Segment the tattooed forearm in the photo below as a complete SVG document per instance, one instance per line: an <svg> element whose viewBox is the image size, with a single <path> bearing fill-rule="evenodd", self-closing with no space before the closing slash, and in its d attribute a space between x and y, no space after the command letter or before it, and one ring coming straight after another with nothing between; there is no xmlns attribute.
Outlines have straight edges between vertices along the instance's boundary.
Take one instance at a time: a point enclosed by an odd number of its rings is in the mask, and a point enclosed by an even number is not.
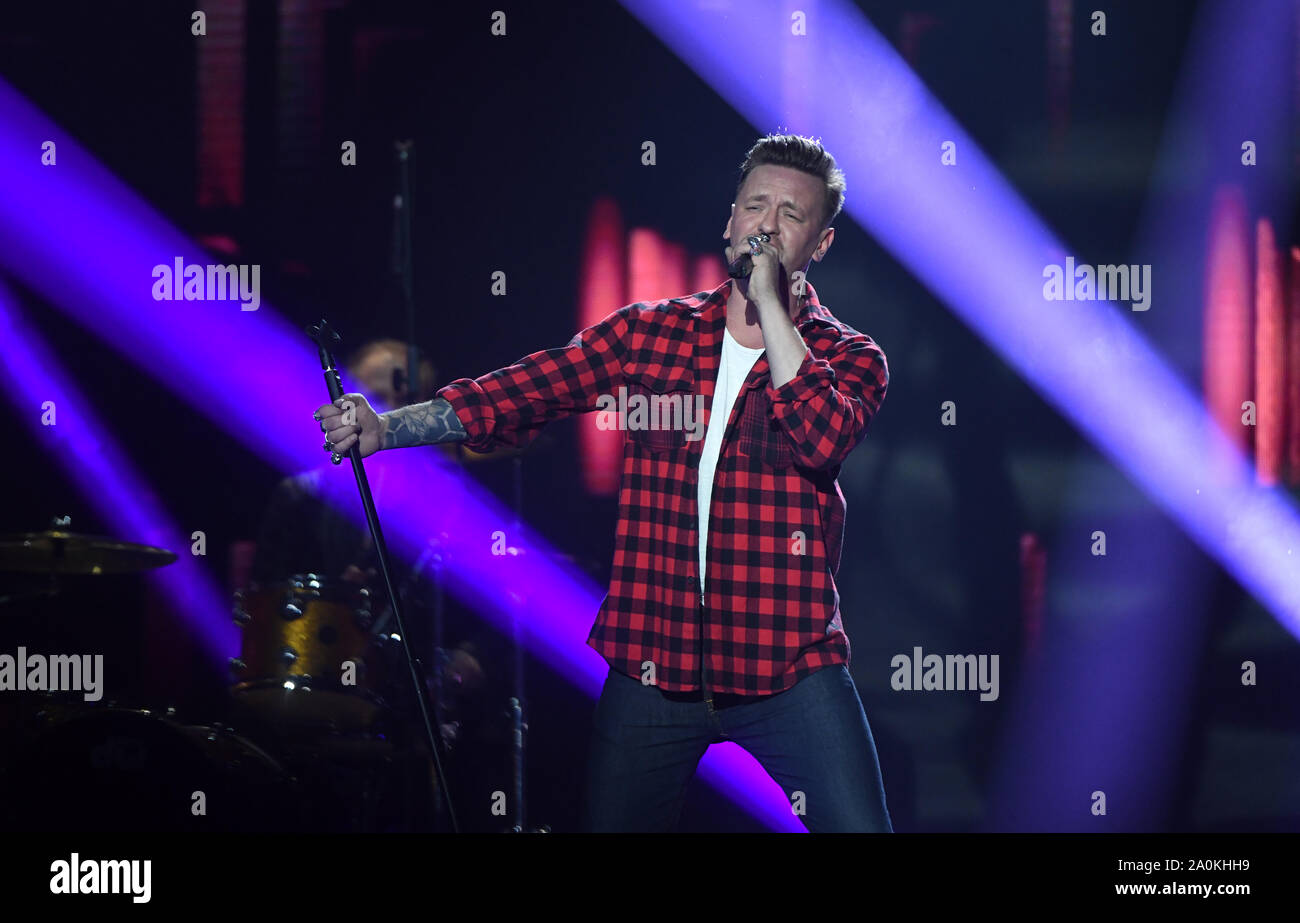
<svg viewBox="0 0 1300 923"><path fill-rule="evenodd" d="M382 414L384 425L381 447L385 449L397 448L464 440L467 436L451 405L444 398L405 407Z"/></svg>

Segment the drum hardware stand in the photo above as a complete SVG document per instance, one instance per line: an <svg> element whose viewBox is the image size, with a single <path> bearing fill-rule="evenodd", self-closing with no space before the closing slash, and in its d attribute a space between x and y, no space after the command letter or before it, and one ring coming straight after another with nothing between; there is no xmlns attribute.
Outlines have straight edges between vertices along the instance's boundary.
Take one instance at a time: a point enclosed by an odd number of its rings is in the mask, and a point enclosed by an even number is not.
<svg viewBox="0 0 1300 923"><path fill-rule="evenodd" d="M58 597L61 591L57 570L52 562L48 575L48 583L46 587L0 596L0 607L11 603L41 599L50 599ZM49 531L63 531L71 528L71 518L67 515L50 517Z"/></svg>
<svg viewBox="0 0 1300 923"><path fill-rule="evenodd" d="M515 822L509 832L551 832L546 825L530 829L526 825L525 770L526 742L528 727L525 717L525 660L521 636L520 601L512 597L510 606L511 622L511 650L513 669L513 696L508 700L506 714L511 723L512 775L515 809ZM522 475L522 456L517 455L512 459L513 515L511 534L517 540L522 532L523 480Z"/></svg>
<svg viewBox="0 0 1300 923"><path fill-rule="evenodd" d="M442 555L431 547L422 556L421 561L429 559L433 576L433 608L432 619L433 647L435 662L434 680L440 726L444 716L445 690L445 672L450 660L444 646L444 606L445 602L442 563Z"/></svg>
<svg viewBox="0 0 1300 923"><path fill-rule="evenodd" d="M520 641L519 602L511 597L511 648L514 695L507 701L507 714L511 723L512 782L514 790L515 820L511 832L521 832L525 829L526 809L524 785L526 738L526 724L524 720L524 666L522 648ZM512 461L512 481L514 505L511 535L513 540L518 540L522 519L522 481L521 458L517 456Z"/></svg>
<svg viewBox="0 0 1300 923"><path fill-rule="evenodd" d="M400 601L394 585L387 549L362 461L358 439L347 454L351 460L365 514L374 543L374 548L387 589L394 619L401 634L409 675L414 688L428 745L452 831L460 832L447 784L423 678L410 641L411 637L402 614ZM323 318L320 323L311 327L308 331L317 345L320 360L331 402L337 401L343 397L342 383L330 347L341 338Z"/></svg>
<svg viewBox="0 0 1300 923"><path fill-rule="evenodd" d="M433 665L432 678L435 696L434 706L437 727L441 730L444 718L449 715L445 702L445 670L451 659L444 647L444 590L441 545L431 540L415 563L406 583L407 588L416 582L427 573L433 595L431 616L432 630L432 651Z"/></svg>

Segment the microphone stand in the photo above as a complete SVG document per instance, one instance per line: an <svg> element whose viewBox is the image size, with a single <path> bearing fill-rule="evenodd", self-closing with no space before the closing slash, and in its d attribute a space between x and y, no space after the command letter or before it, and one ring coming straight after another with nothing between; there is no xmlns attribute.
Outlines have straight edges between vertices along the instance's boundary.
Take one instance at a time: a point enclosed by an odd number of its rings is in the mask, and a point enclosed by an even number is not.
<svg viewBox="0 0 1300 923"><path fill-rule="evenodd" d="M458 833L459 829L445 778L423 677L411 646L411 637L401 611L401 603L392 578L387 549L363 464L358 440L349 451L363 507L374 543L374 547L389 596L391 611L400 632L411 682L413 686L441 794L444 801L452 831ZM343 397L341 380L330 349L341 338L323 318L320 323L308 329L318 348L321 365L331 401L336 401ZM342 459L336 454L334 458L336 465Z"/></svg>
<svg viewBox="0 0 1300 923"><path fill-rule="evenodd" d="M392 271L399 279L406 324L407 357L403 388L394 387L394 393L405 390L408 402L423 398L419 348L417 344L413 259L411 168L414 157L414 140L394 141L399 177L398 192L394 199L393 252ZM441 556L434 570L435 607L433 613L433 680L435 687L435 724L440 734L445 705L444 669L446 660L443 648L443 596ZM417 564L414 573L419 574L428 551Z"/></svg>
<svg viewBox="0 0 1300 923"><path fill-rule="evenodd" d="M411 226L411 162L413 158L414 141L395 142L399 172L399 192L394 202L395 214L395 235L394 270L401 278L401 286L407 324L407 341L406 389L409 395L419 395L421 379L418 366L419 352L416 343L416 314L413 293L412 233Z"/></svg>

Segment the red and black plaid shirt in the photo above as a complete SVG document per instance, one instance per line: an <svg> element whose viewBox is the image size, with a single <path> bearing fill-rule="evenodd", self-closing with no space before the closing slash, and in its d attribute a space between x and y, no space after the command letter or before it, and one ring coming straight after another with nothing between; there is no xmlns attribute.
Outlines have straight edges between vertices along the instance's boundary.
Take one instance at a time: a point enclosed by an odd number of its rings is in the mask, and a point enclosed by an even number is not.
<svg viewBox="0 0 1300 923"><path fill-rule="evenodd" d="M649 661L658 687L671 692L704 690L735 695L762 695L780 692L821 667L849 662L849 642L842 628L835 578L840 563L845 504L836 479L841 463L862 438L883 400L889 379L885 355L871 338L839 322L820 304L812 287L794 324L809 348L794 379L773 389L765 353L754 364L737 398L719 452L707 531L706 592L702 600L699 585L697 476L715 389L731 284L729 280L713 292L625 306L575 336L566 346L537 352L475 380L458 379L438 392L454 409L468 436L465 445L475 451L528 444L545 424L568 414L595 411L601 395L617 396L621 385L632 395L704 395L701 437L688 440L684 429L631 429L625 442L611 583L588 640L618 671L639 679Z"/></svg>

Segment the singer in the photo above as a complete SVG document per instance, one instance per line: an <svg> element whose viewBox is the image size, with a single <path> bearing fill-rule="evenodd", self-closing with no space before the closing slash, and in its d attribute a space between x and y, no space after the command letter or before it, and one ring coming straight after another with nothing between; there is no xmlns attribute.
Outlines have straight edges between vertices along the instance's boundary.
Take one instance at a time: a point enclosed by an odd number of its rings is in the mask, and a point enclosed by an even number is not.
<svg viewBox="0 0 1300 923"><path fill-rule="evenodd" d="M346 425L339 406L326 404L315 413L327 435L326 449L345 454L358 439L362 456L393 448L463 440L475 452L526 445L550 420L597 409L597 399L622 387L649 397L704 395L705 439L687 440L685 431L632 429L625 448L611 582L587 641L611 664L599 702L588 766L585 826L590 831L667 831L675 826L687 784L709 744L732 740L752 753L791 798L792 807L811 831L889 832L891 828L873 736L848 668L850 644L843 630L835 579L841 559L845 506L836 475L883 402L889 378L885 354L871 338L836 320L804 278L811 263L825 258L844 199L845 176L819 141L795 135L767 135L748 150L723 234L730 278L710 292L623 306L558 348L542 350L482 377L453 381L428 402L377 415L359 393L345 396L356 405L356 424Z"/></svg>

